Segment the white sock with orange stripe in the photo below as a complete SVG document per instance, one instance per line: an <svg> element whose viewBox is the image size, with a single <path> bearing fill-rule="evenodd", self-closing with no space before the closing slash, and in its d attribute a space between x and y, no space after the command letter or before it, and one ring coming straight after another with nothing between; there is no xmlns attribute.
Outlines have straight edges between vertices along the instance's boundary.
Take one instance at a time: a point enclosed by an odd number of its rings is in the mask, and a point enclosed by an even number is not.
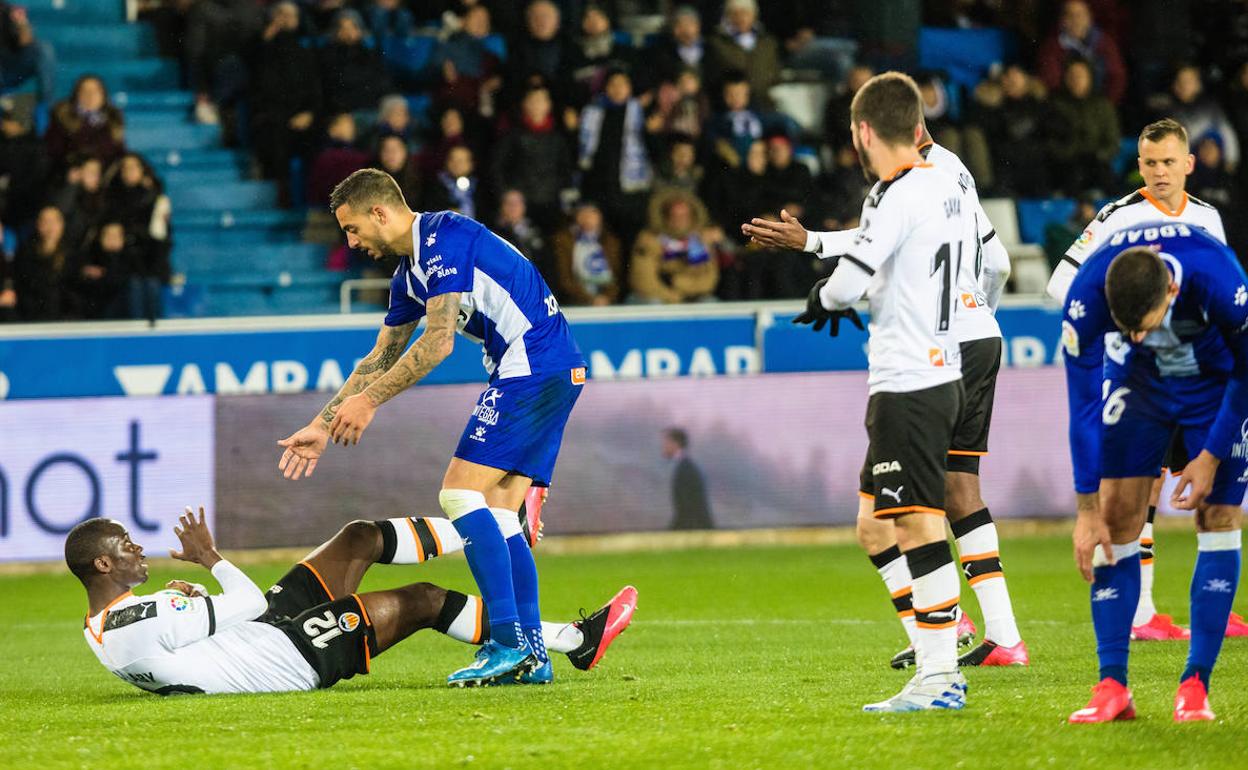
<svg viewBox="0 0 1248 770"><path fill-rule="evenodd" d="M923 545L904 552L913 582L913 599L918 642L916 646L917 674L957 672L957 635L959 588L959 579L947 541L943 540Z"/></svg>
<svg viewBox="0 0 1248 770"><path fill-rule="evenodd" d="M463 540L449 519L437 517L402 517L373 522L382 530L383 548L378 562L386 564L411 564L420 563L445 554L463 550Z"/></svg>
<svg viewBox="0 0 1248 770"><path fill-rule="evenodd" d="M1013 647L1021 641L999 555L999 540L997 530L988 510L984 508L956 522L950 523L958 546L962 569L979 602L985 621L985 638L1003 647Z"/></svg>
<svg viewBox="0 0 1248 770"><path fill-rule="evenodd" d="M1156 513L1156 506L1150 506L1148 510L1148 518L1142 530L1140 539L1141 549L1141 585L1139 602L1132 623L1133 627L1147 624L1157 612L1153 598L1155 548L1154 533L1154 521Z"/></svg>
<svg viewBox="0 0 1248 770"><path fill-rule="evenodd" d="M471 644L480 644L487 640L489 635L489 624L483 602L479 597L448 590L442 609L432 628L456 640ZM542 629L547 649L552 652L566 654L580 647L584 641L583 632L572 623L563 624L543 622Z"/></svg>
<svg viewBox="0 0 1248 770"><path fill-rule="evenodd" d="M892 600L895 610L912 646L916 644L916 628L912 599L912 583L908 565L898 546L893 546L877 554L869 554L869 557L886 586Z"/></svg>

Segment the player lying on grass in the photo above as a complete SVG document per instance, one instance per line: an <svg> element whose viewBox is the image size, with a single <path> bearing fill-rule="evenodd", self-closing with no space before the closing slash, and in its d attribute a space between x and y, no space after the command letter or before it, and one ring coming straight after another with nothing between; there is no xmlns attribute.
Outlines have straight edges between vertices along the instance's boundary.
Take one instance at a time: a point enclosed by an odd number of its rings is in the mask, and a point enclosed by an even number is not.
<svg viewBox="0 0 1248 770"><path fill-rule="evenodd" d="M421 629L431 628L463 642L480 645L488 639L489 625L481 599L427 583L415 583L394 589L355 594L364 573L375 563L411 564L464 548L448 519L412 518L351 522L293 567L265 595L245 574L217 553L201 507L198 518L188 508L175 532L183 548L170 556L208 568L224 591L211 597L202 586L176 579L155 595L136 596L131 590L147 581L148 569L143 549L118 521L94 518L78 525L67 535L65 562L87 589L89 608L83 635L101 663L121 679L156 694L296 691L330 687L341 679L370 672L371 659ZM636 590L629 586L592 615L568 624L544 624L549 650L566 654L573 665L585 671L594 667L617 636L629 625L636 602Z"/></svg>
<svg viewBox="0 0 1248 770"><path fill-rule="evenodd" d="M1232 251L1206 230L1181 223L1157 221L1117 231L1078 271L1066 299L1062 333L1070 408L1070 440L1079 510L1074 535L1075 562L1091 586L1091 609L1101 676L1089 705L1071 715L1070 722L1085 723L1134 718L1135 711L1127 680L1129 641L1141 588L1141 539L1150 492L1175 429L1181 428L1189 457L1171 500L1178 508L1195 511L1198 553L1190 590L1191 634L1188 657L1175 700L1175 721L1213 720L1207 696L1210 677L1219 654L1240 572L1242 504L1248 482L1248 358L1248 279Z"/></svg>

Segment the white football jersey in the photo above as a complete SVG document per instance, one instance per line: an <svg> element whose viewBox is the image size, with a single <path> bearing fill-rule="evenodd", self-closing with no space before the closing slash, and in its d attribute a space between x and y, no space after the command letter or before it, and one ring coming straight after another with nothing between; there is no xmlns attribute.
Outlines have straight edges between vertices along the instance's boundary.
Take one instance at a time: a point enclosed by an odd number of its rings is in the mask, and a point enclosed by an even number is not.
<svg viewBox="0 0 1248 770"><path fill-rule="evenodd" d="M1046 290L1050 296L1064 303L1072 281L1080 266L1115 232L1149 222L1161 221L1178 222L1203 228L1220 241L1226 243L1225 231L1219 212L1211 205L1185 193L1183 204L1175 211L1171 211L1144 188L1134 192L1103 207L1094 219L1067 251L1053 272Z"/></svg>
<svg viewBox="0 0 1248 770"><path fill-rule="evenodd" d="M842 256L837 270L863 270L869 277L866 293L871 313L868 348L869 392L911 392L954 381L961 377L958 340L954 332L954 315L957 304L959 259L973 258L966 241L975 224L966 197L955 179L925 162L900 169L890 178L876 183L864 202L857 235L848 252Z"/></svg>
<svg viewBox="0 0 1248 770"><path fill-rule="evenodd" d="M316 689L320 678L284 632L269 624L251 621L266 610L264 595L246 575L224 560L213 566L212 573L222 585L225 593L210 597L188 597L174 590L143 596L125 593L97 615L87 618L83 635L100 662L116 676L142 689L160 694L270 692Z"/></svg>

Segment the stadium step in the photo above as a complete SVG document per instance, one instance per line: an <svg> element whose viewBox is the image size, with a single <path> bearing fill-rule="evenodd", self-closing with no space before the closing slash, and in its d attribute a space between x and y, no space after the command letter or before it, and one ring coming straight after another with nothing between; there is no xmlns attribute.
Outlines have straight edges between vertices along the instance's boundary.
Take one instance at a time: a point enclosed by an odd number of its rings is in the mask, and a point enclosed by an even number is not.
<svg viewBox="0 0 1248 770"><path fill-rule="evenodd" d="M199 185L210 185L227 184L244 181L241 170L233 165L220 167L200 168L179 168L162 170L157 173L168 187L183 187Z"/></svg>
<svg viewBox="0 0 1248 770"><path fill-rule="evenodd" d="M59 60L56 74L57 92L68 95L78 77L85 74L91 74L102 78L110 92L143 90L147 89L168 90L178 88L181 81L176 61L157 58L137 58L105 62L83 59Z"/></svg>
<svg viewBox="0 0 1248 770"><path fill-rule="evenodd" d="M179 229L203 229L218 228L226 230L235 229L265 229L288 228L301 230L305 223L306 215L302 212L274 209L180 210L175 206L173 214L173 225Z"/></svg>
<svg viewBox="0 0 1248 770"><path fill-rule="evenodd" d="M149 24L106 23L86 24L77 23L66 24L54 23L38 28L38 36L52 45L59 59L90 59L105 61L156 56L158 52L154 32Z"/></svg>
<svg viewBox="0 0 1248 770"><path fill-rule="evenodd" d="M179 151L211 149L220 146L220 130L218 126L200 125L188 123L162 125L143 122L126 126L126 138L128 147L146 155L169 150Z"/></svg>
<svg viewBox="0 0 1248 770"><path fill-rule="evenodd" d="M286 272L296 275L310 275L323 271L329 251L325 245L304 243L258 244L254 247L229 248L188 244L185 240L179 240L175 245L171 257L174 269L187 275L189 280L205 275L228 275L233 273L246 274L253 272L263 275Z"/></svg>
<svg viewBox="0 0 1248 770"><path fill-rule="evenodd" d="M140 90L136 91L120 91L112 95L113 101L125 110L128 115L144 111L170 111L180 109L188 111L194 106L194 97L191 92L178 90Z"/></svg>
<svg viewBox="0 0 1248 770"><path fill-rule="evenodd" d="M103 3L92 0L34 0L34 2L22 3L27 9L28 16L40 35L45 28L69 24L81 25L93 23L108 24L119 24L125 22L125 11L123 2L109 2Z"/></svg>
<svg viewBox="0 0 1248 770"><path fill-rule="evenodd" d="M216 148L185 150L168 149L162 150L149 150L143 155L160 174L176 169L212 169L226 167L244 169L245 159L242 154L234 150L217 147Z"/></svg>
<svg viewBox="0 0 1248 770"><path fill-rule="evenodd" d="M301 234L299 228L279 227L244 227L222 228L218 226L210 227L189 227L177 225L175 215L176 241L175 249L186 248L193 251L202 251L207 250L248 252L263 249L296 245L303 245L300 239ZM323 256L321 263L325 261Z"/></svg>
<svg viewBox="0 0 1248 770"><path fill-rule="evenodd" d="M213 185L190 184L167 185L167 191L174 208L218 210L230 210L236 208L271 208L277 205L277 188L274 183L262 181L240 181Z"/></svg>

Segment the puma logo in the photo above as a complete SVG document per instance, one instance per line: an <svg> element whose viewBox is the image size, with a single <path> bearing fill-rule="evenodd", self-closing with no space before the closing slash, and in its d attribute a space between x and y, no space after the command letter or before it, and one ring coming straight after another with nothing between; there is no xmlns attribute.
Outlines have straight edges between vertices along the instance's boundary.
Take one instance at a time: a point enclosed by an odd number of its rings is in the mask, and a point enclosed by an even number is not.
<svg viewBox="0 0 1248 770"><path fill-rule="evenodd" d="M904 485L898 487L895 491L891 489L885 488L881 488L881 495L891 497L895 500L898 505L901 501L901 493L904 489Z"/></svg>

